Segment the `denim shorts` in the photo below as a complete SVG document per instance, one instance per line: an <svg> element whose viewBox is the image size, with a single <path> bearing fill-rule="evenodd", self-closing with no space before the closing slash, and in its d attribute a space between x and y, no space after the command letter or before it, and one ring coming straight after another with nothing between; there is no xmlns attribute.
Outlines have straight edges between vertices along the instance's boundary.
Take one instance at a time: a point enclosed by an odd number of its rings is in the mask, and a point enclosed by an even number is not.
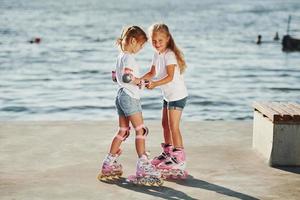
<svg viewBox="0 0 300 200"><path fill-rule="evenodd" d="M186 104L187 98L187 97L184 98L176 101L172 101L168 102L165 100L163 102L163 108L167 108L169 110L173 110L171 109L178 110L183 110Z"/></svg>
<svg viewBox="0 0 300 200"><path fill-rule="evenodd" d="M120 116L125 116L127 117L132 115L136 113L142 112L142 108L141 106L140 99L136 99L131 97L125 92L123 88L119 89L115 102L116 108L119 115Z"/></svg>

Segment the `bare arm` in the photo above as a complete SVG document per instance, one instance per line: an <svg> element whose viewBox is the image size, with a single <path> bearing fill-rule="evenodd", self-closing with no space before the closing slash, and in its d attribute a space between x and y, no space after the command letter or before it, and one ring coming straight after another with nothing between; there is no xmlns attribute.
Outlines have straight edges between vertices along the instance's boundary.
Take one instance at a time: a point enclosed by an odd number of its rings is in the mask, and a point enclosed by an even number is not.
<svg viewBox="0 0 300 200"><path fill-rule="evenodd" d="M139 79L142 79L147 80L151 80L155 75L156 74L155 67L156 66L152 65L150 71L148 72Z"/></svg>
<svg viewBox="0 0 300 200"><path fill-rule="evenodd" d="M153 89L155 87L166 84L172 81L174 76L175 66L177 65L167 65L167 74L163 79L156 81L150 82L149 86L148 87L149 89Z"/></svg>

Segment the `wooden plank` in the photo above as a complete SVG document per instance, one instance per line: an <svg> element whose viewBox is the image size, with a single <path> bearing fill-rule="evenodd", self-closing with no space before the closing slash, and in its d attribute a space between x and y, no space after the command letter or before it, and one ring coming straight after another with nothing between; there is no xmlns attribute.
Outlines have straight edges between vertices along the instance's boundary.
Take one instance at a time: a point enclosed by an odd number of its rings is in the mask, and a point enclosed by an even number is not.
<svg viewBox="0 0 300 200"><path fill-rule="evenodd" d="M290 115L288 112L283 109L282 108L280 103L278 102L270 102L266 105L269 107L271 108L269 109L273 109L275 110L283 116L284 115Z"/></svg>
<svg viewBox="0 0 300 200"><path fill-rule="evenodd" d="M289 107L292 107L296 112L300 113L300 111L299 104L295 104L295 103L290 102L288 103Z"/></svg>
<svg viewBox="0 0 300 200"><path fill-rule="evenodd" d="M282 115L282 120L286 122L293 121L293 115L292 115L285 110L283 108L280 103L276 102L270 102L268 105L270 108L275 110L280 113L281 117Z"/></svg>
<svg viewBox="0 0 300 200"><path fill-rule="evenodd" d="M265 105L268 109L274 111L272 112L276 112L278 116L274 118L274 123L282 123L293 122L292 119L292 117L288 114L286 113L281 109L276 106L273 106L272 103L274 102L266 102Z"/></svg>
<svg viewBox="0 0 300 200"><path fill-rule="evenodd" d="M267 105L266 107L266 103L260 102L255 102L252 104L253 108L254 108L265 116L269 118L272 122L277 122L282 120L280 115L281 114L276 111L272 109L270 109Z"/></svg>
<svg viewBox="0 0 300 200"><path fill-rule="evenodd" d="M298 115L299 114L295 111L297 110L295 110L291 107L288 107L288 104L280 102L280 104L281 108L291 115L294 116L294 115Z"/></svg>
<svg viewBox="0 0 300 200"><path fill-rule="evenodd" d="M293 102L291 103L300 109L300 104L298 103Z"/></svg>
<svg viewBox="0 0 300 200"><path fill-rule="evenodd" d="M300 122L300 113L298 112L297 111L297 110L292 107L287 103L282 103L282 102L280 103L283 109L290 113L293 117L293 121L298 122Z"/></svg>

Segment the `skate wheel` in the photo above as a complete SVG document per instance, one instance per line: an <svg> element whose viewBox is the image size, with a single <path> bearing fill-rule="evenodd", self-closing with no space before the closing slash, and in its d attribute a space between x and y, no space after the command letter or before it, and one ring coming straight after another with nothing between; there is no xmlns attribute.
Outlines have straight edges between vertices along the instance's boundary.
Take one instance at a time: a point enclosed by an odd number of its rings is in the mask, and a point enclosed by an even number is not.
<svg viewBox="0 0 300 200"><path fill-rule="evenodd" d="M98 178L98 180L104 182L108 181L108 177L104 176L102 176Z"/></svg>
<svg viewBox="0 0 300 200"><path fill-rule="evenodd" d="M141 178L139 181L139 184L144 185L148 184L147 183L147 180L146 182L145 178Z"/></svg>
<svg viewBox="0 0 300 200"><path fill-rule="evenodd" d="M119 176L117 175L111 177L114 179L119 179Z"/></svg>
<svg viewBox="0 0 300 200"><path fill-rule="evenodd" d="M148 180L149 184L149 185L154 186L156 182L153 178L151 178Z"/></svg>
<svg viewBox="0 0 300 200"><path fill-rule="evenodd" d="M108 178L104 175L100 173L97 177L98 180L101 181L106 181L106 178Z"/></svg>
<svg viewBox="0 0 300 200"><path fill-rule="evenodd" d="M101 181L105 182L112 181L119 179L122 173L122 172L120 173L108 174L104 174L100 173L97 177L98 180Z"/></svg>
<svg viewBox="0 0 300 200"><path fill-rule="evenodd" d="M162 186L163 185L163 181L161 180L160 179L157 183L158 186Z"/></svg>
<svg viewBox="0 0 300 200"><path fill-rule="evenodd" d="M156 178L155 181L155 185L157 186L161 186L163 184L163 180L158 178Z"/></svg>
<svg viewBox="0 0 300 200"><path fill-rule="evenodd" d="M181 176L173 175L172 175L168 178L175 179L177 179Z"/></svg>
<svg viewBox="0 0 300 200"><path fill-rule="evenodd" d="M125 180L128 182L136 184L138 183L137 179L135 175L131 175Z"/></svg>
<svg viewBox="0 0 300 200"><path fill-rule="evenodd" d="M98 174L97 178L100 182L101 178L101 174Z"/></svg>
<svg viewBox="0 0 300 200"><path fill-rule="evenodd" d="M186 171L184 171L184 176L183 174L182 179L186 179L188 176L188 172Z"/></svg>

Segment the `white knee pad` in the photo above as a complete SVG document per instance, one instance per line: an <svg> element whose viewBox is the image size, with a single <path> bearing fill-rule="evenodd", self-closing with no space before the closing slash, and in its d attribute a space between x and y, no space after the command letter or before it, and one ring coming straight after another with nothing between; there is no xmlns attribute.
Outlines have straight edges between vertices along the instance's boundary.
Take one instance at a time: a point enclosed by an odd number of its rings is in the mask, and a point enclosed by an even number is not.
<svg viewBox="0 0 300 200"><path fill-rule="evenodd" d="M116 138L122 141L124 141L129 137L130 133L130 127L119 127L119 130L115 137Z"/></svg>
<svg viewBox="0 0 300 200"><path fill-rule="evenodd" d="M149 132L149 129L143 124L138 126L134 129L137 131L141 130L142 128L144 131L142 135L136 135L136 139L146 139L147 136Z"/></svg>

